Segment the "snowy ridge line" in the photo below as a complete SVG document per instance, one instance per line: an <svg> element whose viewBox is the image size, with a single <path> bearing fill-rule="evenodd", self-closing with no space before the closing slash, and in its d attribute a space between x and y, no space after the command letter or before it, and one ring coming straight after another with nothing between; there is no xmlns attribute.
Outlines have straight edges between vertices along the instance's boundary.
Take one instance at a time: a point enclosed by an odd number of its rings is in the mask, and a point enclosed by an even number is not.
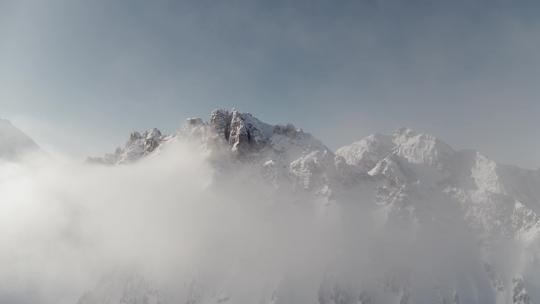
<svg viewBox="0 0 540 304"><path fill-rule="evenodd" d="M409 233L415 237L427 231L439 237L425 250L432 250L434 255L446 253L437 247L445 248L457 240L475 244L480 257L473 262L482 271L469 274L470 285L462 286L459 273L441 266L447 272L434 274L438 279L419 287L412 279L416 268L379 273L359 286L330 275L320 283L317 300L320 304L397 303L497 303L527 304L540 301L540 268L536 261L540 260L540 171L499 164L475 150L457 150L434 136L402 127L389 135L375 134L333 151L311 135L291 125L272 125L261 121L251 114L232 110L214 110L208 121L198 118L189 118L175 134L165 135L156 129L132 133L124 146L103 157L88 158L88 162L117 166L126 166L160 157L168 147L177 143L188 142L204 153L216 172L212 187L228 189L233 180L242 180L247 189L232 189L241 196L255 180L263 180L265 194L273 202L284 203L300 201L314 204L323 213L338 209L344 219L351 220L360 215L368 215L376 229L398 233ZM100 282L97 287L81 297L80 303L96 304L115 299L129 299L130 303L146 303L147 299L160 303L168 303L160 288L138 274L126 276L121 274ZM184 300L193 303L235 303L235 290L212 290L195 280L185 292L194 297ZM278 284L260 296L260 303L284 303L279 300L290 290ZM521 250L507 260L501 260L496 250L505 246ZM413 266L422 266L422 262L412 262ZM445 231L452 231L453 235L447 236ZM519 265L508 267L507 263Z"/></svg>

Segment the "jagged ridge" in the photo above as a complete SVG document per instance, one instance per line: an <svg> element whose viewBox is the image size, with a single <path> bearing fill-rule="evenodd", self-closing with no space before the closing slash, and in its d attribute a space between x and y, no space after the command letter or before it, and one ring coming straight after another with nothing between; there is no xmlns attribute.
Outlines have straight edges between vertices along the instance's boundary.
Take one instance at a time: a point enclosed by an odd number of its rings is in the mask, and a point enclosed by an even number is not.
<svg viewBox="0 0 540 304"><path fill-rule="evenodd" d="M291 125L272 125L262 122L250 114L236 111L217 110L212 112L208 123L199 118L190 118L176 134L164 137L157 129L147 131L142 134L134 133L124 147L117 150L115 154L91 160L109 164L125 164L159 152L168 142L187 140L196 142L207 151L223 151L234 160L260 168L261 175L276 189L290 189L306 192L325 199L330 203L339 203L346 198L355 197L372 203L373 211L382 215L386 224L404 220L425 225L459 225L463 223L483 245L498 239L511 239L523 241L527 244L535 244L540 230L540 220L537 214L540 210L540 172L499 164L478 152L469 150L457 151L434 136L402 128L389 135L374 134L333 152L312 136ZM507 274L486 258L486 274L497 298L510 296L514 303L529 303L530 299L525 287L527 279L517 274ZM458 302L460 291L452 292L448 289L445 303ZM342 303L365 302L366 293L360 293L357 299L342 294L341 297L351 299ZM500 279L495 279L501 275L513 277L511 286L505 286ZM334 303L331 295L323 293L319 299L320 303ZM412 296L399 288L402 300ZM372 303L376 303L375 296L371 296ZM488 252L488 247L481 247Z"/></svg>

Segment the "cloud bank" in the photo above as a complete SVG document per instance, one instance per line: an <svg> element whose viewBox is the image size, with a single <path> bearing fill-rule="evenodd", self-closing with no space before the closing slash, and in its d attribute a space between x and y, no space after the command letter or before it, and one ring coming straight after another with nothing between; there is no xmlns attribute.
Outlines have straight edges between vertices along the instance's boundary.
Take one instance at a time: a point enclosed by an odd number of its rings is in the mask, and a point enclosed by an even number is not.
<svg viewBox="0 0 540 304"><path fill-rule="evenodd" d="M449 226L382 225L373 214L374 209L369 198L360 196L336 204L307 193L276 189L261 177L257 168L248 164L234 163L234 170L215 167L210 157L188 143L173 143L160 153L133 164L122 166L103 166L81 163L68 159L32 157L23 163L2 163L0 167L0 244L3 249L0 253L0 303L102 303L94 298L123 290L125 282L140 277L133 289L139 292L154 291L164 303L182 301L250 303L330 303L332 297L368 297L361 290L394 289L401 298L408 296L397 282L410 282L409 290L416 290L416 299L429 303L440 286L442 297L452 298L451 290L460 290L463 303L493 301L493 296L480 261L481 255L470 236L459 225ZM396 300L380 295L378 299L388 303Z"/></svg>

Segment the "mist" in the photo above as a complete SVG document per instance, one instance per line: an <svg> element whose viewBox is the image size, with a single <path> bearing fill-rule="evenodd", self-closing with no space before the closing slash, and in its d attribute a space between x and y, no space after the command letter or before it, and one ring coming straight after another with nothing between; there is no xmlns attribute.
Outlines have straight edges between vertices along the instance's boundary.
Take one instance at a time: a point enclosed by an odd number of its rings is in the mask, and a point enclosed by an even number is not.
<svg viewBox="0 0 540 304"><path fill-rule="evenodd" d="M13 142L0 142L0 157L17 157L17 161L0 160L0 303L95 304L118 298L129 304L143 297L147 303L321 304L414 303L510 303L540 298L540 216L540 144L538 137L540 58L539 1L471 0L254 1L236 0L222 2L199 0L170 1L0 0L0 118L7 118L29 135L27 145L47 151L21 157ZM157 127L170 136L152 138L161 148L142 151L144 157L127 164L98 165L82 159L114 150L130 131ZM237 142L229 141L231 134L206 122L191 121L203 144L180 140L178 128L186 116L206 117L215 108L238 109L283 126L266 125L246 113L237 113ZM389 144L377 136L358 144L368 134L394 134L409 127L423 133L400 134L402 142ZM234 156L237 143L261 153L246 159ZM214 151L200 149L217 138L222 145ZM238 132L253 127L254 120L259 123L243 140ZM347 160L336 152L344 145L352 159ZM265 175L268 168L277 176L275 181ZM230 116L222 127L230 132ZM264 134L260 142L248 135Z"/></svg>
<svg viewBox="0 0 540 304"><path fill-rule="evenodd" d="M276 188L262 178L258 168L248 163L235 163L227 169L214 166L211 156L188 143L174 142L159 153L132 164L121 166L92 165L67 158L32 156L22 163L1 163L0 240L0 303L84 303L101 290L113 290L127 281L138 291L158 290L161 302L198 301L203 303L229 300L235 303L271 302L276 303L325 303L325 289L337 297L342 291L359 298L359 291L381 288L401 290L388 282L410 282L409 290L419 302L430 303L437 286L469 291L478 298L467 299L467 292L461 294L463 303L493 301L481 260L482 254L469 233L454 221L446 226L408 223L385 225L374 216L375 207L369 198L360 196L336 203L308 193ZM447 216L448 208L434 202L434 216ZM394 301L380 294L379 301Z"/></svg>

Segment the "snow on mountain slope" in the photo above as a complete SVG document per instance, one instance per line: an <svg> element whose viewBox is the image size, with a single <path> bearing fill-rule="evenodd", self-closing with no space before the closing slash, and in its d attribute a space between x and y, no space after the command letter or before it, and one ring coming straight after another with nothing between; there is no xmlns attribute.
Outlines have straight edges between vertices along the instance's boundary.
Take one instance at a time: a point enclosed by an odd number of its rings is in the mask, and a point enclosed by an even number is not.
<svg viewBox="0 0 540 304"><path fill-rule="evenodd" d="M394 154L405 159L410 163L424 164L435 166L440 166L451 157L454 152L450 146L431 135L427 134L417 133L410 129L406 128L401 128L392 134L391 136L378 134L370 135L363 139L348 146L343 147L337 150L336 154L344 157L349 164L361 167L368 172L371 169L382 159L390 154Z"/></svg>
<svg viewBox="0 0 540 304"><path fill-rule="evenodd" d="M19 158L23 156L27 153L38 151L39 149L38 145L34 141L21 131L11 124L8 120L0 119L0 159L9 160L14 160Z"/></svg>
<svg viewBox="0 0 540 304"><path fill-rule="evenodd" d="M393 149L394 145L390 136L378 134L373 134L363 139L348 146L343 147L337 150L336 154L343 157L347 163L359 167L366 172L373 168L377 163L380 160L390 153Z"/></svg>
<svg viewBox="0 0 540 304"><path fill-rule="evenodd" d="M393 140L396 146L395 154L406 159L408 162L418 164L424 164L432 166L443 166L448 159L453 155L454 151L450 146L431 135L427 134L417 133L410 129L406 128L401 128L394 133Z"/></svg>
<svg viewBox="0 0 540 304"><path fill-rule="evenodd" d="M437 283L427 289L420 289L411 277L415 267L397 275L385 274L361 288L346 288L336 281L321 283L318 299L320 304L385 303L528 303L540 301L540 279L536 274L540 268L520 258L502 263L497 254L498 248L515 244L530 261L540 260L538 252L540 227L540 172L497 163L477 151L467 150L457 151L434 136L402 128L389 135L374 134L333 152L314 137L291 125L272 125L262 122L250 114L236 111L217 110L212 112L208 123L199 118L190 118L175 135L165 136L155 129L142 134L134 133L124 147L117 150L115 154L91 160L109 164L124 164L140 160L148 155L159 155L160 148L175 141L192 141L204 152L226 180L245 167L251 168L279 194L288 193L313 197L315 201L323 200L329 206L336 204L345 209L360 205L373 219L375 224L385 228L400 227L397 231L431 231L440 237L435 243L446 250L441 256L457 248L450 246L456 240L470 242L482 255L481 260L470 261L479 271L465 270L469 284L464 287L451 271L439 264L433 265ZM423 251L434 255L439 248L431 247ZM520 267L510 268L506 263L518 263ZM279 293L270 303L279 303ZM352 212L344 217L354 217Z"/></svg>
<svg viewBox="0 0 540 304"><path fill-rule="evenodd" d="M107 154L103 157L89 157L87 161L92 162L108 164L124 164L133 162L156 151L163 142L168 140L168 137L162 135L158 129L154 128L143 132L142 134L138 132L133 132L123 148L118 147L114 154Z"/></svg>
<svg viewBox="0 0 540 304"><path fill-rule="evenodd" d="M390 135L374 134L350 145L338 149L335 154L315 138L292 125L272 125L262 122L249 113L241 113L237 111L216 110L211 113L208 123L199 118L189 118L177 134L166 136L155 128L142 133L134 132L124 147L102 158L90 158L91 161L109 164L123 164L133 162L149 155L159 153L161 146L174 141L193 141L211 155L215 155L216 165L221 165L225 162L237 162L254 164L277 187L286 187L291 185L295 188L317 193L331 200L333 195L349 191L362 183L377 183L379 188L389 192L422 187L444 194L459 202L465 213L473 217L475 212L491 214L494 208L499 213L500 208L491 206L495 202L521 210L525 208L531 222L523 225L530 227L537 225L533 219L540 210L540 174L536 171L498 164L476 151L455 151L447 144L432 135L420 133L403 127ZM508 231L518 231L516 227L504 227ZM231 157L224 162L223 157Z"/></svg>
<svg viewBox="0 0 540 304"><path fill-rule="evenodd" d="M522 169L518 167L498 164L477 151L455 151L447 144L431 135L418 133L406 128L398 129L392 136L371 135L352 145L338 149L336 153L346 159L348 163L368 172L371 176L383 178L396 189L405 185L412 187L427 186L441 193L445 193L460 202L464 212L476 228L488 231L497 231L511 234L524 233L523 227L537 227L536 213L540 205L540 181L537 171ZM530 215L524 224L509 223L513 213L521 213L520 209ZM500 213L508 208L504 215Z"/></svg>
<svg viewBox="0 0 540 304"><path fill-rule="evenodd" d="M274 163L273 169L278 181L283 181L286 176L294 176L298 188L308 188L327 193L328 186L318 172L325 173L333 168L334 157L333 153L317 139L290 124L285 126L279 125L270 125L260 121L249 113L241 113L237 111L216 110L211 113L209 122L205 122L199 118L190 118L174 136L163 136L160 131L156 129L148 130L141 135L137 132L133 133L123 148L118 148L114 154L108 154L103 157L91 157L88 161L109 164L123 164L135 161L151 154L159 153L160 147L168 142L184 140L194 142L200 146L202 150L224 157L224 153L238 161L257 162L262 168L264 164Z"/></svg>

